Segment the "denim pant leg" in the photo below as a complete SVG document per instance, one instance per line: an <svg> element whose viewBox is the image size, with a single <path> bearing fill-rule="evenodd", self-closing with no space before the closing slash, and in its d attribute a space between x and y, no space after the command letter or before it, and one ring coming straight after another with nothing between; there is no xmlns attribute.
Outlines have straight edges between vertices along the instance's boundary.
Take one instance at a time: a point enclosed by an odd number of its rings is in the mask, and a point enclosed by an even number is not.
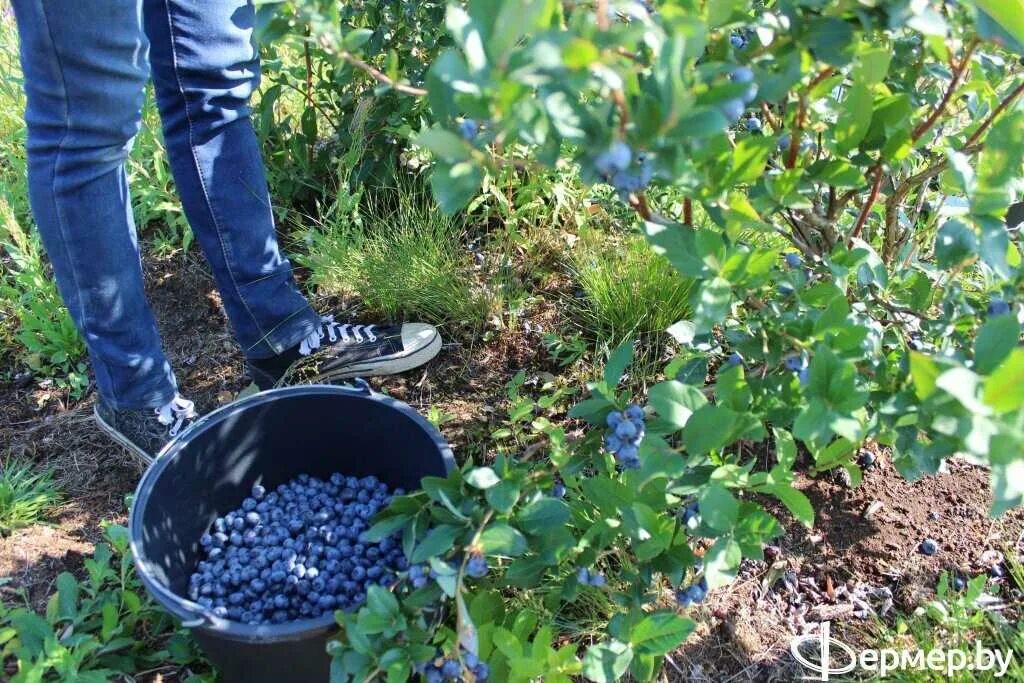
<svg viewBox="0 0 1024 683"><path fill-rule="evenodd" d="M140 121L143 90L147 76L147 45L142 29L142 0L124 2L13 0L21 41L21 59L25 78L29 199L42 240L53 266L59 290L87 344L101 397L116 409L158 408L175 395L175 378L163 353L156 323L145 298L140 259L128 191L124 163Z"/></svg>
<svg viewBox="0 0 1024 683"><path fill-rule="evenodd" d="M250 119L249 98L259 81L258 53L252 38L255 15L253 5L245 0L144 0L144 26L150 40L153 77L171 167L187 218L209 262L235 334L245 354L251 358L266 358L296 345L319 326L319 318L294 283L291 265L279 250L261 155Z"/></svg>

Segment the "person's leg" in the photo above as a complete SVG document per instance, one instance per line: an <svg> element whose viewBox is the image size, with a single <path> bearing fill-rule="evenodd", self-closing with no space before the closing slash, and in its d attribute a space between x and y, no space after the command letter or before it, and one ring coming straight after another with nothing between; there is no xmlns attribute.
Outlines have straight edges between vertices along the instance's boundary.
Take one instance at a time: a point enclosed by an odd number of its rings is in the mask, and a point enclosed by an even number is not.
<svg viewBox="0 0 1024 683"><path fill-rule="evenodd" d="M144 0L144 26L150 41L150 61L170 162L187 217L209 262L237 340L248 359L269 358L295 346L319 328L321 320L295 285L289 261L282 255L278 245L261 154L250 120L249 99L259 80L258 52L252 41L255 8L244 0Z"/></svg>
<svg viewBox="0 0 1024 683"><path fill-rule="evenodd" d="M29 195L32 210L63 298L88 347L101 400L117 411L165 407L175 396L176 384L144 293L142 273L125 172L124 163L140 121L143 90L147 75L146 40L142 31L141 0L122 2L13 0L21 41L21 57L25 80Z"/></svg>

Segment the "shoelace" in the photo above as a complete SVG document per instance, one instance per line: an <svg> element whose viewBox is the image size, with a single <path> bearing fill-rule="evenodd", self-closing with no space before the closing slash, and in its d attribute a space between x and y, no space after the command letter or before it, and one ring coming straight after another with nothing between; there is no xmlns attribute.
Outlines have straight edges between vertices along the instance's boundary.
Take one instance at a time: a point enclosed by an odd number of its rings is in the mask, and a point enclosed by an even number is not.
<svg viewBox="0 0 1024 683"><path fill-rule="evenodd" d="M197 417L198 415L194 407L194 403L176 394L174 398L162 407L155 410L159 423L170 427L168 432L171 437L175 437L185 423Z"/></svg>
<svg viewBox="0 0 1024 683"><path fill-rule="evenodd" d="M362 325L340 324L335 322L332 316L321 316L321 327L302 340L299 347L299 353L304 356L308 355L321 346L325 336L332 345L340 339L343 344L372 342L376 342L377 338L374 332L375 325Z"/></svg>

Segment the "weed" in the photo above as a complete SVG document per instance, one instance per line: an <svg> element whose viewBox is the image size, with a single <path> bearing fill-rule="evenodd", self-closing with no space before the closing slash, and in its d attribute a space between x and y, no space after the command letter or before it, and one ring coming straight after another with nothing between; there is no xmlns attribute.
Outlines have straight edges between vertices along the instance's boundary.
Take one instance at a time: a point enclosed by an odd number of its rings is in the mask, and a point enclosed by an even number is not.
<svg viewBox="0 0 1024 683"><path fill-rule="evenodd" d="M8 534L17 529L26 527L43 521L61 501L62 495L49 470L37 470L28 463L15 459L9 459L0 466L0 534Z"/></svg>
<svg viewBox="0 0 1024 683"><path fill-rule="evenodd" d="M11 206L4 197L0 197L0 245L11 262L10 274L0 281L0 299L8 303L19 327L16 338L24 348L23 359L37 375L54 378L58 387L67 390L73 399L80 397L89 385L84 364L85 346L45 267L41 248L37 236L24 230L19 223Z"/></svg>
<svg viewBox="0 0 1024 683"><path fill-rule="evenodd" d="M42 615L25 608L0 607L0 660L16 659L17 670L10 680L14 683L48 680L102 682L131 676L169 662L181 666L202 664L197 649L185 631L177 630L171 615L159 608L145 593L135 574L128 546L128 530L111 524L105 531L107 543L97 544L93 557L85 559L86 578L80 581L67 571L56 578L56 590ZM190 681L208 680L191 676Z"/></svg>

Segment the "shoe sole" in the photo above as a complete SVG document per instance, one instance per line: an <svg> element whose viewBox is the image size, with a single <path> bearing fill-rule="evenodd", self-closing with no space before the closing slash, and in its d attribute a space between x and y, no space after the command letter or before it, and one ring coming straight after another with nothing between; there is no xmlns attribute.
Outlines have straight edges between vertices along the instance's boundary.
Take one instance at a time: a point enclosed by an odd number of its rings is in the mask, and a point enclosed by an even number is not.
<svg viewBox="0 0 1024 683"><path fill-rule="evenodd" d="M335 369L329 369L322 372L317 376L316 380L326 380L347 379L357 377L363 377L384 376L398 374L414 369L428 362L438 355L442 346L442 340L440 334L435 334L430 343L424 347L407 355L357 364L346 365Z"/></svg>
<svg viewBox="0 0 1024 683"><path fill-rule="evenodd" d="M138 459L141 465L145 468L152 464L154 458L135 444L125 437L117 430L102 419L95 407L93 413L96 421L101 430L120 445L125 448L134 456Z"/></svg>

